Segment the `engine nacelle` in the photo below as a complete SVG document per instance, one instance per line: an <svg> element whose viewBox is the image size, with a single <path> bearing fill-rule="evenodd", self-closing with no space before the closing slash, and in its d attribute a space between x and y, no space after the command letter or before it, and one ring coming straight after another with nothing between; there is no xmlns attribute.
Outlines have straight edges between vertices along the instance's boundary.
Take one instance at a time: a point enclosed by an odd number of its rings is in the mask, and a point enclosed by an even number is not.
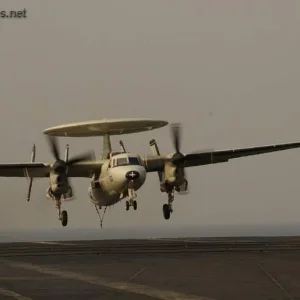
<svg viewBox="0 0 300 300"><path fill-rule="evenodd" d="M70 190L70 186L69 185L67 176L65 174L61 174L54 173L50 174L50 184L51 192L54 194L62 194L69 193L69 191L72 195L72 190Z"/></svg>
<svg viewBox="0 0 300 300"><path fill-rule="evenodd" d="M186 192L187 188L187 180L185 179L184 168L180 166L176 166L170 161L169 161L165 163L164 170L164 178L162 182L161 183L161 192L165 192L174 188L174 186L177 191L185 190ZM169 154L169 158L173 157L172 153L170 156Z"/></svg>

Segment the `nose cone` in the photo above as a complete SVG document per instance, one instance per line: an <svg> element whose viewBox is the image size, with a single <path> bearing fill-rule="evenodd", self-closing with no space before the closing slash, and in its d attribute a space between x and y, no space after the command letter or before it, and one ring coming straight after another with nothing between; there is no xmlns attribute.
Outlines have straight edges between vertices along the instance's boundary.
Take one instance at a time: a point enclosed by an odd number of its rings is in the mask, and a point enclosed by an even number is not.
<svg viewBox="0 0 300 300"><path fill-rule="evenodd" d="M135 180L139 178L140 176L139 172L138 172L134 170L130 171L125 174L126 179L131 180Z"/></svg>

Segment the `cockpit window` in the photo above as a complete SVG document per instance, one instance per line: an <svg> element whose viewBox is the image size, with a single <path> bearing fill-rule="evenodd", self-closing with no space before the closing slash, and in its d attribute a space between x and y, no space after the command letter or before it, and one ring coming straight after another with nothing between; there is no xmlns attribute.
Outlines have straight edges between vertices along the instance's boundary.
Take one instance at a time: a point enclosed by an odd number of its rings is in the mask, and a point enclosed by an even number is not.
<svg viewBox="0 0 300 300"><path fill-rule="evenodd" d="M112 167L122 166L129 165L141 165L141 161L140 161L139 157L123 157L121 158L117 158L113 159L113 162Z"/></svg>
<svg viewBox="0 0 300 300"><path fill-rule="evenodd" d="M128 160L125 156L124 158L118 158L117 161L117 165L115 166L121 166L128 165Z"/></svg>
<svg viewBox="0 0 300 300"><path fill-rule="evenodd" d="M140 163L137 157L129 157L129 164L132 165L140 165Z"/></svg>

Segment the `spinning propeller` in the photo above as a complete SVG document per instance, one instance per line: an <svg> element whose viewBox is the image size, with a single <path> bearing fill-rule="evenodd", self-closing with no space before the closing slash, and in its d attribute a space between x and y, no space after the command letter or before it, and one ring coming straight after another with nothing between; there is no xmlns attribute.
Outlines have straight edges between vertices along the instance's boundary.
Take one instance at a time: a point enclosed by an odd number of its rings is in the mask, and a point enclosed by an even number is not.
<svg viewBox="0 0 300 300"><path fill-rule="evenodd" d="M69 148L67 144L65 159L65 160L60 159L59 149L57 141L57 139L53 136L48 135L48 140L50 147L51 152L55 159L56 160L54 164L53 163L53 168L56 173L63 173L67 174L68 168L70 166L79 162L89 161L94 159L94 156L92 152L87 152L73 157L73 158L69 159L68 156L68 152Z"/></svg>
<svg viewBox="0 0 300 300"><path fill-rule="evenodd" d="M213 151L213 149L207 149L200 151L190 153L185 155L181 153L180 149L181 147L181 132L182 128L180 124L179 123L175 123L171 124L171 136L175 152L171 158L168 161L176 167L176 171L175 172L181 177L183 174L183 177L186 182L186 189L187 187L187 181L186 176L185 167L188 162L191 162L196 159L201 159L201 155L205 153L209 153Z"/></svg>
<svg viewBox="0 0 300 300"><path fill-rule="evenodd" d="M72 188L68 181L68 171L69 167L77 163L86 161L90 161L95 159L93 152L87 152L73 157L69 160L69 145L66 145L65 156L64 160L60 158L59 149L58 145L57 140L54 136L48 136L48 140L50 147L51 152L55 159L55 163L51 166L53 174L57 183L57 185L55 189L58 188L61 190L58 192L65 200L68 198L73 198ZM54 194L56 192L50 187L50 188ZM52 176L50 173L50 177Z"/></svg>
<svg viewBox="0 0 300 300"><path fill-rule="evenodd" d="M53 136L48 136L48 141L50 145L51 152L54 157L56 161L52 165L51 169L58 175L56 180L63 181L66 185L67 190L70 186L67 181L67 177L68 167L79 162L95 160L94 152L88 152L75 156L70 159L68 158L69 154L69 145L66 146L65 159L63 161L60 157L58 144L56 138ZM27 196L27 201L30 201L33 179L29 177L30 181ZM34 143L32 150L31 162L35 162L36 147Z"/></svg>
<svg viewBox="0 0 300 300"><path fill-rule="evenodd" d="M184 155L180 152L181 140L181 125L178 123L174 123L172 124L171 125L171 129L172 139L175 150L175 152L171 159L171 161L175 166L180 167L184 167L185 162L191 161L194 159L199 159L199 157L202 153L206 153L211 152L214 150L210 148L208 149L204 149L200 151L198 151L192 152L186 155Z"/></svg>
<svg viewBox="0 0 300 300"><path fill-rule="evenodd" d="M184 158L185 156L180 152L181 140L181 125L178 123L174 123L172 124L171 125L171 132L173 144L175 151L174 155L172 157L171 162L178 167L183 167L184 163Z"/></svg>

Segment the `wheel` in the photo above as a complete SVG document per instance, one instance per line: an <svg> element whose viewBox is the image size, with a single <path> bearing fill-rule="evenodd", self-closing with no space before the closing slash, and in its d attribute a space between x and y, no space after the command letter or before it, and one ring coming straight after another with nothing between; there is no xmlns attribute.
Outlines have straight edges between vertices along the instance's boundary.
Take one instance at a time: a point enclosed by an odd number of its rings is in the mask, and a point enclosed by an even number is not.
<svg viewBox="0 0 300 300"><path fill-rule="evenodd" d="M168 204L164 204L163 207L163 214L165 219L168 220L170 217L171 212L170 210L170 206Z"/></svg>
<svg viewBox="0 0 300 300"><path fill-rule="evenodd" d="M137 201L135 199L133 202L133 206L134 210L137 210Z"/></svg>
<svg viewBox="0 0 300 300"><path fill-rule="evenodd" d="M128 212L129 208L129 201L126 201L126 209Z"/></svg>
<svg viewBox="0 0 300 300"><path fill-rule="evenodd" d="M68 216L67 211L63 210L61 214L61 218L62 226L66 226L68 222Z"/></svg>

